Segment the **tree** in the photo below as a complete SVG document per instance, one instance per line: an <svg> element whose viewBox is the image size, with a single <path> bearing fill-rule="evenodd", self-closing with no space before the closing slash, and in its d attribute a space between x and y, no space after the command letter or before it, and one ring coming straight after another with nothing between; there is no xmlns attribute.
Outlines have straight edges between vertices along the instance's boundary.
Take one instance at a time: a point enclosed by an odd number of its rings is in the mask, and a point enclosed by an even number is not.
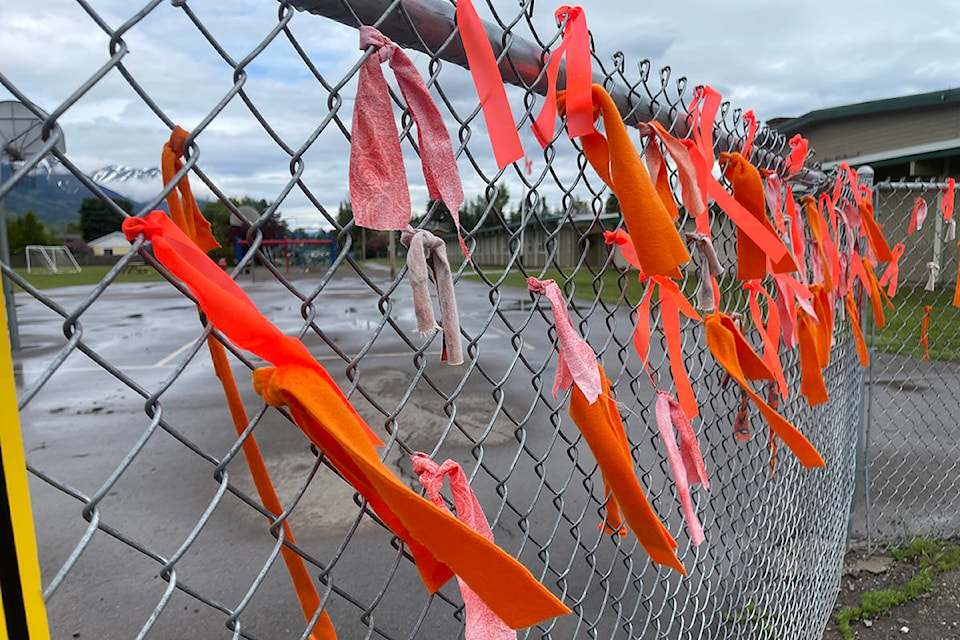
<svg viewBox="0 0 960 640"><path fill-rule="evenodd" d="M98 198L83 198L79 211L80 217L80 228L83 239L88 242L109 234L115 231L120 231L123 219ZM128 213L132 212L133 206L128 200L118 199L114 203Z"/></svg>
<svg viewBox="0 0 960 640"><path fill-rule="evenodd" d="M211 257L216 259L223 258L227 259L228 263L233 264L235 259L235 244L237 239L245 240L249 225L235 226L230 224L232 211L225 203L219 200L213 200L204 204L203 215L211 223L211 230L216 240L220 243L221 247L210 252ZM280 211L276 209L267 221L260 226L264 239L279 239L292 236L286 221L282 219ZM240 198L229 198L230 202L237 208L247 206L261 214L269 207L269 203L264 199L257 200L247 195Z"/></svg>
<svg viewBox="0 0 960 640"><path fill-rule="evenodd" d="M612 191L605 202L604 213L619 213L620 209L619 202L617 197Z"/></svg>
<svg viewBox="0 0 960 640"><path fill-rule="evenodd" d="M6 223L9 248L12 254L18 255L23 253L27 245L49 245L55 243L52 235L31 210L22 216L8 219Z"/></svg>

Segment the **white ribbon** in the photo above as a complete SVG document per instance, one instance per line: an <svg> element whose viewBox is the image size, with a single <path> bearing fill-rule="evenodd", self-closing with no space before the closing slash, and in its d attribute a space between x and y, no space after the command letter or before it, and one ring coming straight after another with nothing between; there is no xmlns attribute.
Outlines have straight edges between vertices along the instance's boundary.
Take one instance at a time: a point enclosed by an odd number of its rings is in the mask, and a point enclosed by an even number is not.
<svg viewBox="0 0 960 640"><path fill-rule="evenodd" d="M934 262L927 262L926 267L929 273L929 277L925 287L925 291L931 292L935 291L936 282L938 278L940 267L938 263Z"/></svg>

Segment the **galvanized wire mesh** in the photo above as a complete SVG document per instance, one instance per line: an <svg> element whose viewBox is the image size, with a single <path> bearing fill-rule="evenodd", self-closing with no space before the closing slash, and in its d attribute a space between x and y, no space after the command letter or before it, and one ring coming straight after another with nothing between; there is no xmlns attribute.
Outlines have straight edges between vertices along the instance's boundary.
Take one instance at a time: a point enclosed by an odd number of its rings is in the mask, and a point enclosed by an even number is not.
<svg viewBox="0 0 960 640"><path fill-rule="evenodd" d="M171 38L203 38L223 61L227 87L221 100L193 122L186 171L224 200L224 189L204 172L202 152L219 119L239 118L271 138L289 174L247 236L255 248L266 219L295 198L307 198L338 232L338 259L323 271L292 276L268 264L269 278L246 276L252 253L233 273L253 299L280 328L303 339L386 443L383 460L415 489L408 453L418 450L462 463L502 547L525 565L574 612L521 633L528 638L819 638L835 599L846 538L864 379L847 329L840 328L825 378L832 400L811 411L799 393L799 366L794 352L783 354L791 394L780 410L809 437L828 463L824 470L804 471L782 446L772 470L766 424L750 407L753 439L739 443L732 435L742 396L709 355L700 325L684 322L684 357L703 415L696 425L712 486L693 497L708 539L699 549L690 545L650 411L654 392L631 342L634 274L620 269L599 234L620 224L618 215L603 215L608 194L562 131L538 159L535 171L495 169L467 70L446 62L442 48L417 58L450 125L468 197L485 197L484 216L466 236L480 257L487 242L503 247L503 258L459 266L456 276L468 362L459 368L439 363L439 339L416 337L406 273L359 259L354 237L311 187L311 152L324 146L347 150L351 96L359 63L333 73L304 45L320 17L297 13L287 1L250 47L232 56L222 44L226 35L207 27L209 7L156 0L116 22L79 0L86 20L77 28L108 35L102 66L48 112L52 124L80 106L99 83L122 81L156 118L158 151L174 121L161 97L143 84L127 42L149 19L179 17ZM135 247L169 282L133 285L115 281L137 254L126 255L94 288L37 291L5 264L4 273L24 289L16 296L26 350L18 357L19 394L50 618L56 637L188 637L305 638L309 634L278 556L282 544L291 545L306 561L341 637L426 638L463 636L463 602L452 583L430 597L402 546L280 411L267 407L249 390L244 397L252 419L242 439L236 439L203 347L206 334L189 297L141 245ZM687 578L656 567L635 541L598 531L604 488L592 455L566 412L567 396L551 397L557 342L547 304L508 280L514 274L556 277L568 297L575 325L598 353L621 405L639 477L655 508L679 542ZM592 61L601 77L636 107L627 119L659 118L676 131L685 124L688 85L644 61L634 68L621 55ZM267 48L283 50L285 65L302 68L317 83L316 120L302 129L258 107L259 76L246 74ZM242 440L254 435L262 448L298 542L292 545L255 496L241 453ZM487 6L508 40L523 38L540 47L555 45L560 33L533 30L531 2L507 9ZM508 90L524 131L542 100L530 84ZM717 124L720 141L736 148L745 135L739 112L725 105ZM671 388L662 335L655 333L650 363L664 389ZM757 158L772 168L785 140L763 129ZM722 256L734 256L735 230L718 216L715 234ZM724 309L746 312L739 282L723 279ZM65 153L53 151L64 167L125 216ZM399 1L385 13L417 34L432 27L411 19ZM23 94L19 79L2 74L0 83L18 99L32 105L44 97ZM495 206L496 187L508 183L518 216ZM234 350L234 373L243 384L256 362ZM417 154L408 115L402 116L404 157ZM0 198L28 175L37 158L0 185ZM359 26L358 2L329 4ZM156 206L166 194L158 192L140 214Z"/></svg>
<svg viewBox="0 0 960 640"><path fill-rule="evenodd" d="M894 310L886 310L886 325L867 334L874 354L868 375L867 399L865 491L863 528L854 533L884 547L916 536L951 537L960 534L960 485L957 477L960 455L958 441L958 402L954 392L958 374L956 363L960 342L955 326L956 309L952 306L957 274L957 242L946 240L946 226L940 209L947 182L917 180L878 183L876 191L878 217L891 244L903 243L906 249L900 262L899 281ZM919 230L909 234L911 216L918 198L926 203L929 214ZM924 311L929 306L929 350L920 344Z"/></svg>

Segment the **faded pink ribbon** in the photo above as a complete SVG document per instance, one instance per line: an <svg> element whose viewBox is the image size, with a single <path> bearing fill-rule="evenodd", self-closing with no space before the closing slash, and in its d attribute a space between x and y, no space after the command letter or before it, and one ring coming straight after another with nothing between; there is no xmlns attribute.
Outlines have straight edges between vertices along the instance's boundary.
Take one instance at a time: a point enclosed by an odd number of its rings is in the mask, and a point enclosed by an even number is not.
<svg viewBox="0 0 960 640"><path fill-rule="evenodd" d="M353 114L349 176L351 201L356 225L379 230L403 230L411 221L411 206L402 153L387 84L380 65L388 61L417 127L421 161L430 199L442 199L453 218L462 250L469 258L469 252L460 234L459 209L464 201L462 186L450 139L441 115L423 80L410 59L398 46L373 27L360 26L360 48L376 47L374 52L361 66Z"/></svg>
<svg viewBox="0 0 960 640"><path fill-rule="evenodd" d="M719 277L724 273L724 269L719 260L712 241L708 236L695 232L686 232L685 237L688 244L692 244L695 249L694 255L698 268L700 282L697 291L697 300L700 310L706 312L712 312L716 310L717 303L714 290L714 278Z"/></svg>
<svg viewBox="0 0 960 640"><path fill-rule="evenodd" d="M908 236L912 235L915 231L921 230L927 214L927 205L925 201L922 197L916 197L908 230Z"/></svg>
<svg viewBox="0 0 960 640"><path fill-rule="evenodd" d="M665 446L667 457L675 482L692 543L697 546L705 540L704 532L694 509L689 487L701 483L705 490L709 490L709 485L701 452L696 436L681 406L668 393L658 392L655 408L658 429ZM674 426L679 434L680 444L678 449Z"/></svg>
<svg viewBox="0 0 960 640"><path fill-rule="evenodd" d="M491 542L494 542L494 536L480 505L471 487L461 466L454 461L447 459L442 465L438 465L424 453L416 452L411 456L414 471L423 486L430 501L439 508L448 510L440 493L445 477L449 477L451 491L458 519ZM466 583L457 576L458 582L464 602L466 618L465 627L465 640L516 640L517 634L498 617Z"/></svg>
<svg viewBox="0 0 960 640"><path fill-rule="evenodd" d="M458 310L451 272L443 239L428 231L414 229L408 225L401 234L401 243L408 247L407 258L408 272L412 288L414 308L418 326L417 331L421 334L427 334L442 327L443 336L443 359L451 365L458 365L463 363L463 353ZM429 272L432 272L437 289L442 326L438 328L429 291Z"/></svg>
<svg viewBox="0 0 960 640"><path fill-rule="evenodd" d="M583 338L576 331L569 316L566 302L556 282L551 279L541 281L532 277L527 278L528 289L532 292L538 292L546 296L551 303L558 340L558 349L559 353L556 373L552 391L555 399L560 391L568 389L575 382L590 404L594 403L601 393L601 380L595 352Z"/></svg>

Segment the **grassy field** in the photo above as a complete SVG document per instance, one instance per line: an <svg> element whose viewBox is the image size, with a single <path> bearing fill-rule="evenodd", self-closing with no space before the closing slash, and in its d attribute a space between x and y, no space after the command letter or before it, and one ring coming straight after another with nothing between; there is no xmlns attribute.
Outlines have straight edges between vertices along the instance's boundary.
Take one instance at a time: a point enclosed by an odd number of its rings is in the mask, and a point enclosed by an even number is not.
<svg viewBox="0 0 960 640"><path fill-rule="evenodd" d="M893 301L896 309L885 308L886 327L870 329L874 320L869 319L867 334L868 344L872 331L874 344L879 351L922 358L925 352L919 343L924 306L931 305L929 333L929 353L932 360L960 360L960 310L952 306L953 287L942 287L934 292L924 291L922 283L909 287L900 287Z"/></svg>
<svg viewBox="0 0 960 640"><path fill-rule="evenodd" d="M52 274L38 273L28 274L26 268L16 268L15 272L37 289L46 289L82 285L93 285L101 281L112 267L105 265L99 266L85 266L80 273L60 274ZM150 267L145 267L136 272L121 274L116 281L121 282L145 282L162 280L161 276Z"/></svg>

